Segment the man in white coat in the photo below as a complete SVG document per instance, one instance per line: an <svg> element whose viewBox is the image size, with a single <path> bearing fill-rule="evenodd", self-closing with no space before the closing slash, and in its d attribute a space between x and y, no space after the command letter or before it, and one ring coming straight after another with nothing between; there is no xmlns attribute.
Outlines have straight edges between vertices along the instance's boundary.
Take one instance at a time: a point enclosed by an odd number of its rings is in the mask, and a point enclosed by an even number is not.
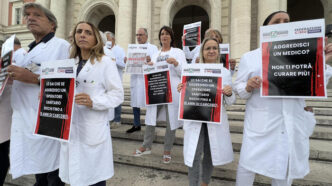
<svg viewBox="0 0 332 186"><path fill-rule="evenodd" d="M126 132L129 133L133 133L133 132L141 130L140 117L140 108L145 107L144 79L142 74L132 74L131 77L130 85L131 97L131 106L133 109L134 118L134 122L133 127L127 130ZM148 42L147 43L148 37L148 33L146 28L139 28L137 31L136 35L137 43L140 44L146 44L147 46L147 62L151 62L151 57L154 53L158 52L158 48L154 45L153 45Z"/></svg>
<svg viewBox="0 0 332 186"><path fill-rule="evenodd" d="M13 110L11 134L10 149L10 161L11 167L10 171L14 179L23 175L32 174L36 174L36 181L35 186L44 185L65 185L61 181L58 175L59 161L60 143L57 141L38 136L33 136L34 127L37 117L38 100L40 77L40 66L43 61L65 59L69 57L69 43L64 40L55 37L55 33L57 26L57 21L53 13L39 4L35 3L26 3L23 8L23 12L28 28L34 36L35 41L29 45L29 50L23 60L19 64L9 66L8 71L14 81L12 89L12 106Z"/></svg>
<svg viewBox="0 0 332 186"><path fill-rule="evenodd" d="M115 36L112 32L106 31L105 34L107 38L106 47L108 49L112 52L116 60L116 64L120 77L122 83L123 69L125 68L125 64L126 56L124 49L117 45L116 46L115 40ZM111 124L111 128L116 128L120 126L121 126L121 105L120 105L114 109L114 118Z"/></svg>

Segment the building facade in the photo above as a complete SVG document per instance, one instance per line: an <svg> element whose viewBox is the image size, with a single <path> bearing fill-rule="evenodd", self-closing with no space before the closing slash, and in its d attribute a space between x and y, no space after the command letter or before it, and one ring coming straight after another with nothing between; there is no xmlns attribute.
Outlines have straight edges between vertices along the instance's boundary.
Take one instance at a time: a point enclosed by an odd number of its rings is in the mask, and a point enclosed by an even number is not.
<svg viewBox="0 0 332 186"><path fill-rule="evenodd" d="M239 59L245 53L258 47L259 39L259 28L262 24L265 18L273 11L282 10L288 11L293 21L321 18L325 18L326 24L332 24L332 0L1 0L0 3L1 16L0 21L0 40L3 40L12 34L16 34L25 48L34 39L27 29L22 14L22 5L27 2L36 2L41 4L48 8L54 13L58 20L58 28L56 35L62 38L67 38L70 31L78 21L84 20L89 21L96 25L100 30L104 31L108 30L114 32L116 36L116 43L125 49L129 43L135 43L135 33L137 28L144 27L148 29L150 43L159 46L158 35L159 29L164 25L172 26L175 33L177 46L181 48L181 40L183 25L198 21L202 21L202 33L209 27L219 29L222 33L224 39L224 43L230 43L231 53L231 58Z"/></svg>
<svg viewBox="0 0 332 186"><path fill-rule="evenodd" d="M57 17L59 25L56 35L61 38L65 38L76 23L81 20L86 20L92 22L103 31L109 30L116 33L116 42L125 49L129 43L135 43L135 33L138 27L146 27L149 32L149 39L151 43L158 45L158 31L164 25L172 26L176 34L178 47L180 47L180 41L183 25L189 23L197 21L202 21L202 32L210 27L221 30L225 42L231 44L231 57L239 59L243 53L255 48L257 48L259 27L268 14L277 10L286 10L290 13L292 20L300 20L320 18L325 18L327 24L332 24L332 2L328 0L0 0L1 15L0 24L0 40L3 40L10 35L15 33L22 42L25 47L32 41L32 36L26 28L22 14L22 4L28 2L38 2L51 10Z"/></svg>

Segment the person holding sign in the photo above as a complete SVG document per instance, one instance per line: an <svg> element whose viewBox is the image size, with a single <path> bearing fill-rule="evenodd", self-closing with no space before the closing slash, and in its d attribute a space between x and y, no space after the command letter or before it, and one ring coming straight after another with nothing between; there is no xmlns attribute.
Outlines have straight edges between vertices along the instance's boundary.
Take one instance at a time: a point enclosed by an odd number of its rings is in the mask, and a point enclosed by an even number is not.
<svg viewBox="0 0 332 186"><path fill-rule="evenodd" d="M143 144L141 147L134 152L134 156L139 156L151 153L151 148L154 137L155 131L156 122L157 118L166 119L166 129L164 147L163 163L170 163L171 159L171 150L174 142L175 136L175 130L183 124L177 118L179 99L179 94L176 90L176 86L180 83L181 71L181 66L186 63L185 55L181 49L173 48L174 44L174 34L172 28L167 26L163 26L159 32L159 40L162 48L156 53L152 56L151 61L147 64L154 65L152 64L166 61L168 63L170 70L170 77L172 93L173 102L169 104L162 105L158 105L147 106L146 110L146 114L145 121L146 127Z"/></svg>
<svg viewBox="0 0 332 186"><path fill-rule="evenodd" d="M112 141L111 142L110 128L108 122L108 109L116 107L123 102L123 89L120 78L117 71L116 63L108 57L104 55L102 39L97 28L92 24L88 22L79 22L75 27L73 31L73 42L71 48L70 57L75 58L78 64L77 69L75 104L69 143L61 143L59 176L65 182L72 185L96 185L101 186L106 184L105 180L112 177L114 173L113 164Z"/></svg>
<svg viewBox="0 0 332 186"><path fill-rule="evenodd" d="M272 186L291 186L293 179L297 179L302 178L309 173L309 137L313 132L316 121L313 113L304 110L305 100L302 98L274 98L260 97L260 91L262 84L261 72L262 70L262 52L260 48L242 55L237 76L235 83L235 90L242 99L247 99L244 123L243 139L238 168L236 182L236 186L249 186L253 184L256 173L272 178ZM290 20L289 13L282 11L277 11L268 16L264 22L264 26L273 24L288 23Z"/></svg>
<svg viewBox="0 0 332 186"><path fill-rule="evenodd" d="M224 104L222 104L221 124L199 122L195 121L184 121L184 147L183 151L185 164L189 167L188 174L190 186L196 186L200 185L200 175L202 175L201 181L202 181L201 185L204 186L209 184L214 166L224 165L233 161L233 149L229 129L228 118ZM219 43L216 39L210 38L205 38L200 49L200 63L210 64L213 63L220 63L220 54ZM221 75L222 73L223 97L223 102L228 105L232 105L236 99L235 95L232 90L232 78L230 73L226 68L222 67ZM183 85L181 82L178 86L178 91L182 90ZM201 160L202 152L204 155L202 162ZM202 169L200 168L202 163Z"/></svg>
<svg viewBox="0 0 332 186"><path fill-rule="evenodd" d="M131 103L130 103L133 110L134 119L134 123L132 127L125 132L128 133L132 133L136 131L140 131L141 129L140 116L140 108L145 107L144 88L144 79L142 74L131 74L130 85ZM148 40L148 33L146 28L139 28L136 33L136 37L138 45L139 44L146 44L147 46L147 53L146 62L150 62L151 61L151 57L154 53L158 52L158 48L154 45L150 44L147 40Z"/></svg>
<svg viewBox="0 0 332 186"><path fill-rule="evenodd" d="M10 147L10 159L11 173L14 179L23 175L36 174L36 186L43 185L64 185L58 176L59 160L60 143L55 140L33 135L34 127L37 118L38 98L40 90L39 84L40 82L40 67L43 62L53 60L67 59L69 55L69 43L62 39L55 37L55 33L57 28L57 20L53 13L49 10L41 5L36 3L26 3L23 7L23 13L28 29L33 35L35 40L29 46L29 50L22 61L16 61L17 65L12 65L8 67L8 71L11 77L14 81L12 86L11 103L13 110L11 134Z"/></svg>

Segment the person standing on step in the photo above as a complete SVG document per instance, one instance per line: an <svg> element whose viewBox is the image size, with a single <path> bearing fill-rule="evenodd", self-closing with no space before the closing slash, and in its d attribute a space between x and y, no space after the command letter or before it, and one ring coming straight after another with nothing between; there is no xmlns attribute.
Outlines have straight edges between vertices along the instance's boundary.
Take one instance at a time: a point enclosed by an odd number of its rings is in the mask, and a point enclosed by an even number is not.
<svg viewBox="0 0 332 186"><path fill-rule="evenodd" d="M116 45L114 33L107 31L106 30L105 34L107 38L106 47L108 49L112 52L116 60L117 70L118 68L118 73L122 82L123 71L125 67L126 54L125 53L124 49L117 45ZM114 109L114 118L112 122L111 123L111 128L114 129L119 127L120 125L121 127L121 105L120 105Z"/></svg>
<svg viewBox="0 0 332 186"><path fill-rule="evenodd" d="M39 4L35 3L28 3L23 5L23 13L28 29L32 34L35 40L29 46L29 50L22 61L8 67L8 72L10 76L14 81L12 86L11 103L13 111L11 132L10 149L10 172L14 179L21 176L31 174L35 174L36 180L35 186L55 185L65 185L61 181L58 175L59 162L60 142L55 140L33 135L34 127L37 117L38 100L40 88L39 86L40 80L40 65L45 61L67 59L69 56L69 43L62 39L55 37L55 32L57 28L57 20L51 11Z"/></svg>
<svg viewBox="0 0 332 186"><path fill-rule="evenodd" d="M221 116L220 116L222 123L220 124L196 122L192 121L184 121L183 131L184 129L184 149L183 147L184 162L188 167L189 186L207 186L210 181L214 166L224 165L233 161L233 151L231 138L229 128L228 119L225 107L225 104L232 105L236 99L235 94L232 89L232 79L230 71L223 67L221 72L222 76L223 94L223 100ZM220 50L218 40L211 38L205 38L200 48L200 63L209 64L213 64L217 63L220 64ZM181 82L178 86L179 93L184 85ZM203 155L203 161L202 158L202 153Z"/></svg>
<svg viewBox="0 0 332 186"><path fill-rule="evenodd" d="M134 118L134 123L132 127L125 132L129 133L132 133L136 131L140 131L141 130L140 117L140 108L145 107L144 79L143 74L131 74L130 86L131 100L131 106L133 110ZM151 57L154 53L158 52L158 48L154 45L150 44L147 40L148 40L148 33L146 28L139 28L136 33L136 37L138 45L139 44L146 44L147 46L147 62L151 62Z"/></svg>
<svg viewBox="0 0 332 186"><path fill-rule="evenodd" d="M164 105L157 105L147 106L146 111L145 123L146 125L144 140L142 146L134 152L134 156L140 156L146 154L150 154L153 140L155 135L155 127L157 122L157 118L166 118L166 129L164 141L164 145L163 162L167 164L171 162L171 151L174 142L176 129L182 126L182 122L178 120L179 94L177 91L177 86L181 80L181 71L182 65L186 64L186 60L185 55L182 50L174 47L174 34L172 28L167 26L163 26L159 32L159 40L161 45L161 49L156 53L152 56L151 61L147 64L152 65L159 62L165 61L169 64L172 94L173 103Z"/></svg>
<svg viewBox="0 0 332 186"><path fill-rule="evenodd" d="M88 22L78 22L73 31L73 42L71 46L70 58L75 58L77 66L76 90L74 110L71 127L70 142L62 142L60 154L60 169L59 174L61 179L65 182L73 186L106 186L106 180L112 177L114 173L112 143L111 135L108 120L108 110L117 106L123 102L123 88L117 70L116 63L104 54L102 38L97 28L92 24Z"/></svg>
<svg viewBox="0 0 332 186"><path fill-rule="evenodd" d="M243 55L240 62L235 85L235 90L242 99L247 99L244 123L243 138L236 180L236 186L252 186L256 173L272 178L272 186L291 186L293 179L298 179L302 178L309 173L309 137L313 132L316 122L314 114L305 110L305 100L301 98L268 98L260 97L260 91L262 80L260 76L261 72L262 54L260 48ZM263 26L275 24L288 23L290 20L289 13L282 11L278 11L269 15L264 22ZM330 59L332 52L330 44L325 47L326 56L326 60Z"/></svg>

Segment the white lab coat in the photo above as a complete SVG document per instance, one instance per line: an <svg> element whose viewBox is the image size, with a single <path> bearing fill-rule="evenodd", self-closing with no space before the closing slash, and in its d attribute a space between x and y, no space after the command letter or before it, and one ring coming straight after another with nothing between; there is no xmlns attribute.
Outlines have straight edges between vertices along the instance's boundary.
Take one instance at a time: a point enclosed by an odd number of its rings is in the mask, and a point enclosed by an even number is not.
<svg viewBox="0 0 332 186"><path fill-rule="evenodd" d="M0 143L2 143L9 140L10 139L10 135L12 116L12 111L10 99L11 95L12 83L12 81L8 81L6 86L0 99ZM22 63L24 58L26 54L26 52L22 47L14 52L12 62L18 64Z"/></svg>
<svg viewBox="0 0 332 186"><path fill-rule="evenodd" d="M10 105L10 101L11 91L12 85L11 85L7 83L7 84L0 98L0 140L0 144L9 140L10 138L10 132L12 116L12 109Z"/></svg>
<svg viewBox="0 0 332 186"><path fill-rule="evenodd" d="M106 56L110 58L112 62L116 63L116 59L112 51L105 46L104 47L104 52ZM111 121L114 119L114 108L110 108L112 109L109 109L108 116L108 120ZM122 76L121 78L119 74L120 79L122 79Z"/></svg>
<svg viewBox="0 0 332 186"><path fill-rule="evenodd" d="M175 58L179 64L176 68L174 65L169 65L170 67L170 76L172 95L173 102L170 104L168 104L168 109L169 119L171 130L174 130L182 126L182 122L178 120L179 97L179 94L177 90L177 87L181 80L181 75L182 65L186 64L186 60L183 51L177 48L171 48L169 51L165 52L161 52L161 50L154 54L151 60L154 63L156 63L158 57L161 56L169 55L169 58ZM156 126L157 117L157 108L156 104L151 106L146 106L146 111L145 124L148 125ZM166 116L165 109L163 109L158 113L159 114L160 112L160 116L158 115L158 120L166 121Z"/></svg>
<svg viewBox="0 0 332 186"><path fill-rule="evenodd" d="M229 163L233 161L233 151L231 137L230 135L228 119L225 107L225 104L231 105L235 102L236 98L234 91L231 97L223 96L222 110L222 114L221 116L222 120L222 124L207 123L210 146L212 161L213 166L223 165ZM199 138L202 124L202 122L184 121L184 127L183 125L184 133L184 146L183 150L184 160L185 165L192 167ZM222 83L223 87L227 85L232 86L232 79L229 71L225 68L223 68L222 73Z"/></svg>
<svg viewBox="0 0 332 186"><path fill-rule="evenodd" d="M115 56L117 68L120 76L122 82L123 71L125 67L125 65L124 60L126 56L124 49L117 45L115 45L110 49L114 56Z"/></svg>
<svg viewBox="0 0 332 186"><path fill-rule="evenodd" d="M329 80L332 76L332 67L331 66L326 64L325 75L326 85L329 81Z"/></svg>
<svg viewBox="0 0 332 186"><path fill-rule="evenodd" d="M13 59L13 63L18 64L22 63L24 59L24 58L27 53L25 50L26 49L21 48L17 49L15 52L14 50Z"/></svg>
<svg viewBox="0 0 332 186"><path fill-rule="evenodd" d="M190 51L190 50L188 46L183 46L183 51L185 54L186 58L191 60L191 62L192 64L194 60L194 64L196 59L194 59L194 56L199 56L200 49L200 45L197 45L194 49Z"/></svg>
<svg viewBox="0 0 332 186"><path fill-rule="evenodd" d="M261 72L261 50L257 49L243 55L240 62L235 85L235 89L241 98L247 99L244 124L243 139L239 163L243 167L251 171L276 179L293 179L302 178L309 173L309 137L312 133L316 122L313 113L304 110L305 104L304 99L298 99L292 98L288 99L274 98L264 98L260 97L260 89L255 89L252 93L248 93L245 89L248 79L254 76L260 76Z"/></svg>
<svg viewBox="0 0 332 186"><path fill-rule="evenodd" d="M196 47L192 52L193 52L192 57L193 55L192 59L191 64L195 64L196 63L196 59L199 57L200 53L200 48L201 46L200 45Z"/></svg>
<svg viewBox="0 0 332 186"><path fill-rule="evenodd" d="M131 74L130 86L131 98L131 107L138 107L140 108L145 107L145 94L144 89L145 91L144 84L144 78L143 74ZM158 48L156 46L149 43L147 43L147 56L150 56L150 59L153 55L153 54L158 52Z"/></svg>
<svg viewBox="0 0 332 186"><path fill-rule="evenodd" d="M108 123L108 109L114 108L123 102L123 88L119 77L117 73L116 64L105 55L100 62L96 61L92 64L88 61L82 69L76 80L78 84L76 89L76 93L84 93L89 94L94 106L91 108L84 106L75 104L71 129L70 139L70 143L62 142L61 145L59 175L62 181L73 186L84 186L91 185L110 178L114 175L113 161L112 144L110 130Z"/></svg>
<svg viewBox="0 0 332 186"><path fill-rule="evenodd" d="M59 166L59 157L60 143L55 140L33 135L37 117L38 99L40 88L37 84L29 84L17 81L14 81L12 88L11 102L13 110L10 147L10 171L14 179L23 175L32 174L44 173L56 170ZM18 66L29 68L33 66L32 64L36 64L33 71L35 73L40 74L40 64L45 61L67 59L69 55L69 43L65 40L54 37L46 43L40 43L28 53L26 55L22 63L17 64Z"/></svg>

